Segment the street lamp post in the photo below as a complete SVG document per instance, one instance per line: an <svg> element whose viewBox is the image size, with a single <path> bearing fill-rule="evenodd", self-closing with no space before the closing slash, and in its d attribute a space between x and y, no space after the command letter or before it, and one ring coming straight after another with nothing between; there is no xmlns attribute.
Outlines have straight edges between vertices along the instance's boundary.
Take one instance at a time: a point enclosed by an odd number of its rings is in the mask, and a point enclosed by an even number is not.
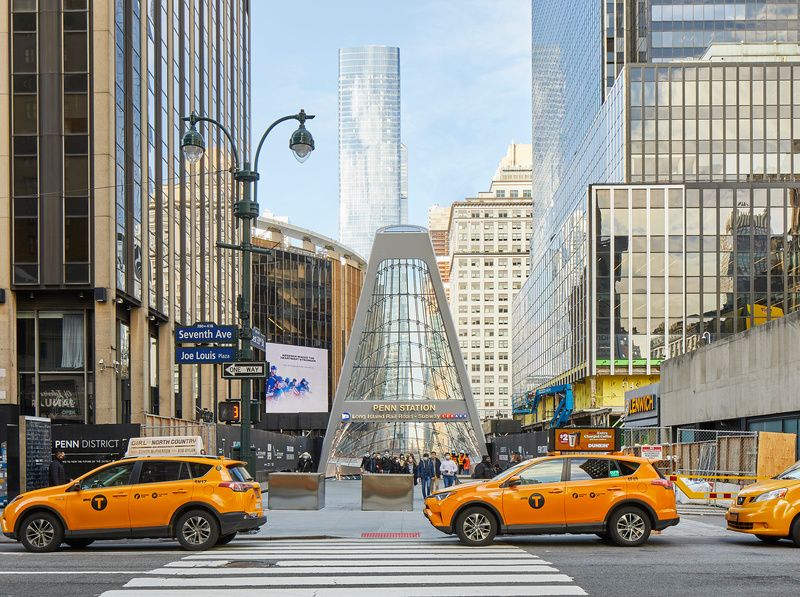
<svg viewBox="0 0 800 597"><path fill-rule="evenodd" d="M187 160L192 164L197 163L204 154L206 142L196 127L197 122L208 122L220 128L231 145L234 162L233 175L237 184L243 184L243 195L241 200L235 200L233 207L234 217L243 221L242 241L238 244L217 242L217 247L240 251L242 255L241 291L235 302L239 319L239 349L236 360L247 361L252 359L250 309L251 277L251 253L271 254L271 251L251 246L251 220L258 218L257 186L252 200L251 189L259 178L257 167L261 149L266 138L276 125L289 120L299 120L299 127L290 137L289 146L298 161L303 163L314 149L313 137L305 127L305 121L313 119L316 115L308 115L301 109L299 113L282 117L273 122L263 134L257 147L253 169L247 157L240 166L236 143L224 125L212 118L195 114L182 118L191 126L182 139L181 147ZM241 379L241 458L247 462L248 469L255 476L255 459L251 449L250 437L252 388L250 379Z"/></svg>

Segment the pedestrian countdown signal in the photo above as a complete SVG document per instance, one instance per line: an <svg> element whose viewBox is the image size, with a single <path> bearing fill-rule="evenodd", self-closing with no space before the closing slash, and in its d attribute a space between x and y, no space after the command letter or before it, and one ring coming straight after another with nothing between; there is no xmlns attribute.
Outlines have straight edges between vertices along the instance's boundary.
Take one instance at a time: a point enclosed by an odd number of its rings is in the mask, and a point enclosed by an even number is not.
<svg viewBox="0 0 800 597"><path fill-rule="evenodd" d="M237 424L241 423L241 401L230 401L219 402L218 407L217 418L219 423L228 423ZM258 423L261 419L260 405L259 401L251 401L251 423Z"/></svg>

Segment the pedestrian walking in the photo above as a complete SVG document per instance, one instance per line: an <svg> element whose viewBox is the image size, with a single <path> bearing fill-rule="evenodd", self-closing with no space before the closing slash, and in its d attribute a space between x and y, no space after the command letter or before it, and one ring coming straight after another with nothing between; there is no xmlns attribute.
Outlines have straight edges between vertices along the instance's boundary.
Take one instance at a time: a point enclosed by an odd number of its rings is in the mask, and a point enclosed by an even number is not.
<svg viewBox="0 0 800 597"><path fill-rule="evenodd" d="M380 464L382 473L387 474L391 473L392 464L392 460L388 452L385 452L381 460Z"/></svg>
<svg viewBox="0 0 800 597"><path fill-rule="evenodd" d="M431 494L431 483L435 473L435 466L428 453L424 453L422 458L418 464L417 469L416 477L421 486L421 490L424 500Z"/></svg>
<svg viewBox="0 0 800 597"><path fill-rule="evenodd" d="M464 469L463 467L465 454L462 450L458 455L456 460L458 467L458 474L463 474Z"/></svg>
<svg viewBox="0 0 800 597"><path fill-rule="evenodd" d="M302 453L298 461L296 471L302 473L308 473L313 472L314 463L312 457L307 451Z"/></svg>
<svg viewBox="0 0 800 597"><path fill-rule="evenodd" d="M48 473L49 477L49 485L52 486L66 485L67 481L65 470L63 463L65 457L65 453L59 450L54 453L54 456L50 464Z"/></svg>
<svg viewBox="0 0 800 597"><path fill-rule="evenodd" d="M466 475L470 475L471 469L471 462L470 458L468 454L464 454L463 467L463 474Z"/></svg>
<svg viewBox="0 0 800 597"><path fill-rule="evenodd" d="M370 461L371 457L369 453L367 453L362 457L361 466L360 464L361 473L363 474L367 472L369 472L370 466Z"/></svg>
<svg viewBox="0 0 800 597"><path fill-rule="evenodd" d="M370 460L370 468L369 472L374 474L381 473L381 460L380 455L376 452L374 452Z"/></svg>
<svg viewBox="0 0 800 597"><path fill-rule="evenodd" d="M441 478L441 466L442 462L437 456L437 452L431 451L431 459L434 463L435 473L432 482L432 491L438 491Z"/></svg>
<svg viewBox="0 0 800 597"><path fill-rule="evenodd" d="M475 467L475 471L472 477L475 479L490 479L495 476L494 469L492 465L490 457L488 455L484 455L482 461Z"/></svg>
<svg viewBox="0 0 800 597"><path fill-rule="evenodd" d="M448 488L455 484L456 476L458 469L458 465L451 458L450 454L446 454L445 459L441 464L441 473L444 485L444 488Z"/></svg>

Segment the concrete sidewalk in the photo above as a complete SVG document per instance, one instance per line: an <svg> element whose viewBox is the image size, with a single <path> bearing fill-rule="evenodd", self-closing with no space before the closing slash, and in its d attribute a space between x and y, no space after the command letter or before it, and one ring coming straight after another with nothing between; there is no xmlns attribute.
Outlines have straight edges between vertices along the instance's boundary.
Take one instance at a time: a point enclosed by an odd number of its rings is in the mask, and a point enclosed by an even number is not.
<svg viewBox="0 0 800 597"><path fill-rule="evenodd" d="M362 533L419 533L419 538L446 538L447 536L433 528L422 513L423 502L419 486L415 486L414 510L409 512L381 511L361 511L361 482L357 480L338 480L330 479L326 481L326 507L318 511L273 510L267 512L268 523L260 529L258 534L247 537L277 539L293 537L330 537L361 538ZM265 508L267 503L267 494L264 499Z"/></svg>

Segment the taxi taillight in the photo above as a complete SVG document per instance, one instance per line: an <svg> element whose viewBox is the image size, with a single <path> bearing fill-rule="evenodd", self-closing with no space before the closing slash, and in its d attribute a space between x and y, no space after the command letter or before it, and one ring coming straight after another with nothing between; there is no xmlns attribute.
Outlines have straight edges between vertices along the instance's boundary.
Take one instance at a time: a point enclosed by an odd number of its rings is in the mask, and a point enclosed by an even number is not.
<svg viewBox="0 0 800 597"><path fill-rule="evenodd" d="M672 482L666 479L658 479L650 481L653 486L654 485L662 487L666 489L671 490L673 489L673 485Z"/></svg>
<svg viewBox="0 0 800 597"><path fill-rule="evenodd" d="M219 487L228 488L235 492L245 492L249 490L253 487L250 483L234 482L230 482L226 481L219 483Z"/></svg>

